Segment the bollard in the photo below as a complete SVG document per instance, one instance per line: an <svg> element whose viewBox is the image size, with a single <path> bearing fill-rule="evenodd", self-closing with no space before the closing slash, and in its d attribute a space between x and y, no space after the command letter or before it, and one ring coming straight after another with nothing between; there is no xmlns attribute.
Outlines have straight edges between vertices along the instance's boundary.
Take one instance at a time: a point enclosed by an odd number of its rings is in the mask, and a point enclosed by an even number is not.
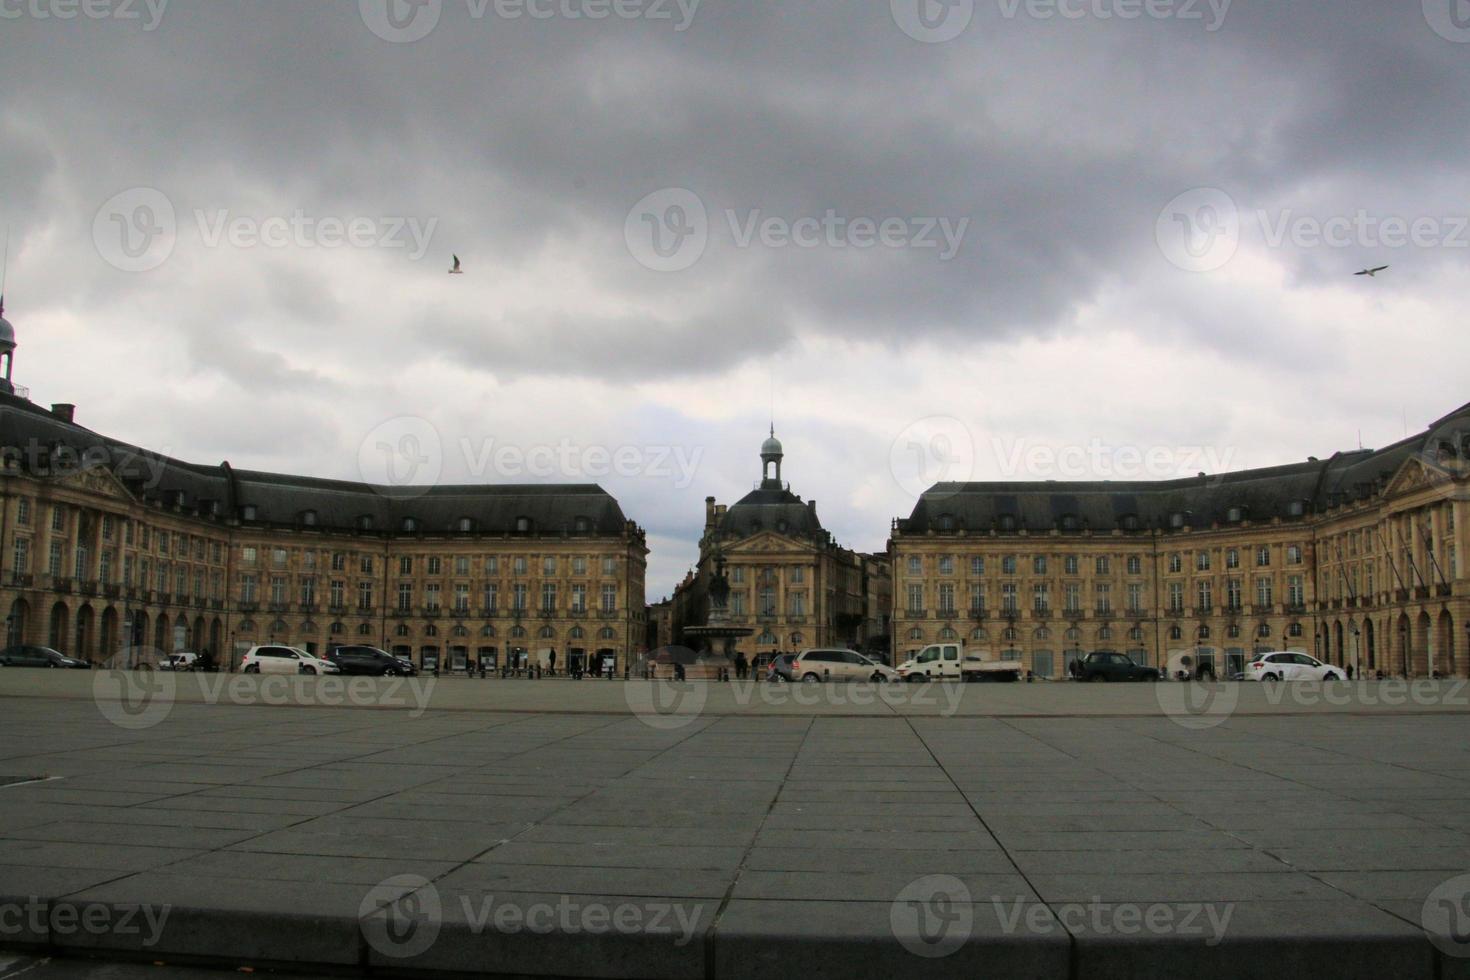
<svg viewBox="0 0 1470 980"><path fill-rule="evenodd" d="M824 682L830 682L830 668L828 668L823 670L823 678Z"/></svg>

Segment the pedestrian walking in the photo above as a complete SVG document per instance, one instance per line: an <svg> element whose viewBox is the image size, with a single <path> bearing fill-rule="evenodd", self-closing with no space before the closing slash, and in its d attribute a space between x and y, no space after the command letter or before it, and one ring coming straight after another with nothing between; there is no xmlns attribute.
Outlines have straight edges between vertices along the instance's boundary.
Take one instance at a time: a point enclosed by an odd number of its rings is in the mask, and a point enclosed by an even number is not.
<svg viewBox="0 0 1470 980"><path fill-rule="evenodd" d="M556 662L557 656L554 648L548 653L548 670L550 675L554 677L556 672Z"/></svg>

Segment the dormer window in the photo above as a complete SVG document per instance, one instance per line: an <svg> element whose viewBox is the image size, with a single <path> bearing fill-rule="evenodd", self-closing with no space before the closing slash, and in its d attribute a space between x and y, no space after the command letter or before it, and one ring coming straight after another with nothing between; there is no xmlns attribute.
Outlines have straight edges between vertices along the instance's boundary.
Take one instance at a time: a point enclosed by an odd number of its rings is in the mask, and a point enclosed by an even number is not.
<svg viewBox="0 0 1470 980"><path fill-rule="evenodd" d="M1134 514L1127 514L1122 517L1121 522L1121 527L1127 531L1134 531L1138 530L1140 525L1138 516Z"/></svg>
<svg viewBox="0 0 1470 980"><path fill-rule="evenodd" d="M1186 514L1182 512L1175 512L1170 515L1170 526L1174 529L1182 529L1186 523Z"/></svg>
<svg viewBox="0 0 1470 980"><path fill-rule="evenodd" d="M520 516L515 519L515 529L517 533L529 533L532 526L531 518L524 516Z"/></svg>
<svg viewBox="0 0 1470 980"><path fill-rule="evenodd" d="M301 517L301 525L308 527L313 527L317 525L317 512L314 510L307 510L302 512Z"/></svg>
<svg viewBox="0 0 1470 980"><path fill-rule="evenodd" d="M257 509L255 505L251 504L241 505L240 512L241 519L245 521L255 521L257 518Z"/></svg>
<svg viewBox="0 0 1470 980"><path fill-rule="evenodd" d="M938 529L942 531L953 531L955 526L954 515L944 514L938 518Z"/></svg>
<svg viewBox="0 0 1470 980"><path fill-rule="evenodd" d="M401 526L402 531L406 533L415 533L418 529L418 524L416 518L407 516L402 519Z"/></svg>
<svg viewBox="0 0 1470 980"><path fill-rule="evenodd" d="M462 517L458 519L456 526L457 531L461 533L468 533L473 531L473 520L468 517Z"/></svg>
<svg viewBox="0 0 1470 980"><path fill-rule="evenodd" d="M1302 517L1305 512L1305 502L1301 500L1293 500L1288 503L1288 515L1292 517Z"/></svg>
<svg viewBox="0 0 1470 980"><path fill-rule="evenodd" d="M370 515L362 515L357 518L357 529L364 531L369 531L373 529L373 517Z"/></svg>
<svg viewBox="0 0 1470 980"><path fill-rule="evenodd" d="M1008 532L1013 532L1016 528L1016 517L1011 514L1004 514L999 517L999 527L1001 531Z"/></svg>
<svg viewBox="0 0 1470 980"><path fill-rule="evenodd" d="M1078 519L1076 515L1068 514L1062 516L1060 523L1061 530L1070 532L1078 530L1079 524Z"/></svg>
<svg viewBox="0 0 1470 980"><path fill-rule="evenodd" d="M574 521L574 529L576 533L588 533L591 529L591 522L586 516L577 516Z"/></svg>
<svg viewBox="0 0 1470 980"><path fill-rule="evenodd" d="M1243 509L1238 506L1234 506L1227 509L1227 521L1233 524L1242 522L1243 517Z"/></svg>

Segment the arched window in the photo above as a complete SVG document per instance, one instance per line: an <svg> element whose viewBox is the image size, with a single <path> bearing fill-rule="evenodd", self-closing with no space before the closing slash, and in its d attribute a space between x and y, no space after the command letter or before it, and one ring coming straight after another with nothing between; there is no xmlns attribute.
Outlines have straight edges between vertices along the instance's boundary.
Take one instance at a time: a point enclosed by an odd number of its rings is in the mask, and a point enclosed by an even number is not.
<svg viewBox="0 0 1470 980"><path fill-rule="evenodd" d="M581 626L575 626L568 632L568 639L573 640L581 640L585 638L585 632Z"/></svg>
<svg viewBox="0 0 1470 980"><path fill-rule="evenodd" d="M1065 639L1070 642L1079 642L1081 638L1081 631L1075 627L1071 627L1066 630L1064 636Z"/></svg>
<svg viewBox="0 0 1470 980"><path fill-rule="evenodd" d="M1182 638L1182 629L1177 625L1172 625L1169 630L1169 638L1172 640L1178 640Z"/></svg>
<svg viewBox="0 0 1470 980"><path fill-rule="evenodd" d="M1019 635L1017 630L1013 627L1007 627L1003 632L1003 639L1007 642L1015 642L1018 638Z"/></svg>
<svg viewBox="0 0 1470 980"><path fill-rule="evenodd" d="M395 635L401 637L409 636L411 632L407 624L399 624L395 629Z"/></svg>
<svg viewBox="0 0 1470 980"><path fill-rule="evenodd" d="M1046 641L1050 639L1050 631L1045 627L1039 627L1034 631L1033 636L1034 640L1039 641Z"/></svg>
<svg viewBox="0 0 1470 980"><path fill-rule="evenodd" d="M616 632L610 627L604 627L599 633L599 640L611 640L616 638Z"/></svg>
<svg viewBox="0 0 1470 980"><path fill-rule="evenodd" d="M512 628L510 632L510 637L513 639L524 639L527 635L525 628L518 625Z"/></svg>
<svg viewBox="0 0 1470 980"><path fill-rule="evenodd" d="M923 640L923 632L921 628L915 627L909 630L908 637L911 640Z"/></svg>
<svg viewBox="0 0 1470 980"><path fill-rule="evenodd" d="M1240 635L1240 627L1236 624L1231 624L1227 626L1227 637L1232 638L1238 638Z"/></svg>
<svg viewBox="0 0 1470 980"><path fill-rule="evenodd" d="M359 635L371 635L373 631L372 625L368 623L364 623L359 626L358 631Z"/></svg>
<svg viewBox="0 0 1470 980"><path fill-rule="evenodd" d="M424 630L425 635L430 637L437 636L439 631L437 626L433 624L428 624Z"/></svg>
<svg viewBox="0 0 1470 980"><path fill-rule="evenodd" d="M1098 631L1098 639L1101 641L1110 641L1112 638L1112 629L1108 626L1101 626Z"/></svg>
<svg viewBox="0 0 1470 980"><path fill-rule="evenodd" d="M496 635L495 627L491 625L486 625L481 630L481 636L487 638L494 638Z"/></svg>
<svg viewBox="0 0 1470 980"><path fill-rule="evenodd" d="M1130 629L1128 635L1131 640L1142 640L1143 636L1143 631L1141 627L1134 626Z"/></svg>
<svg viewBox="0 0 1470 980"><path fill-rule="evenodd" d="M777 638L774 633L767 629L760 634L756 641L758 645L765 646L773 646L777 644Z"/></svg>
<svg viewBox="0 0 1470 980"><path fill-rule="evenodd" d="M1301 637L1303 634L1303 630L1302 625L1298 622L1292 622L1289 627L1289 635L1293 637Z"/></svg>
<svg viewBox="0 0 1470 980"><path fill-rule="evenodd" d="M1209 639L1211 634L1210 627L1206 625L1201 625L1198 629L1198 638L1202 640Z"/></svg>
<svg viewBox="0 0 1470 980"><path fill-rule="evenodd" d="M939 633L937 638L941 641L953 641L958 639L958 635L954 629L950 627L944 627Z"/></svg>
<svg viewBox="0 0 1470 980"><path fill-rule="evenodd" d="M790 637L790 643L794 646L799 647L804 641L804 637L802 633L798 631L799 632L793 632Z"/></svg>
<svg viewBox="0 0 1470 980"><path fill-rule="evenodd" d="M977 627L971 632L971 640L979 642L983 642L988 640L988 635L986 629Z"/></svg>
<svg viewBox="0 0 1470 980"><path fill-rule="evenodd" d="M239 632L252 633L256 630L256 625L253 620L247 618L247 619L242 620L238 627Z"/></svg>
<svg viewBox="0 0 1470 980"><path fill-rule="evenodd" d="M330 632L333 635L342 635L345 631L345 625L339 621L331 623Z"/></svg>
<svg viewBox="0 0 1470 980"><path fill-rule="evenodd" d="M539 631L538 635L540 639L547 640L555 638L555 630L549 626L543 626Z"/></svg>
<svg viewBox="0 0 1470 980"><path fill-rule="evenodd" d="M452 636L457 637L465 637L469 635L468 629L462 624L456 624L451 631Z"/></svg>

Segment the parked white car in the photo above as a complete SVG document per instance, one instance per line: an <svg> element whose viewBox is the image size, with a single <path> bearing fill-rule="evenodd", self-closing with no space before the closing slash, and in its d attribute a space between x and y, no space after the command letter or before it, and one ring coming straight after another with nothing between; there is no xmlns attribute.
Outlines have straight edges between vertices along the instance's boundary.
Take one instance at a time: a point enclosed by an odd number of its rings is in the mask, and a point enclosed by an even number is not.
<svg viewBox="0 0 1470 980"><path fill-rule="evenodd" d="M298 648L281 645L258 645L251 648L243 657L241 667L242 673L340 674L338 666Z"/></svg>
<svg viewBox="0 0 1470 980"><path fill-rule="evenodd" d="M1333 665L1324 663L1304 653L1292 652L1269 652L1255 655L1247 670L1247 676L1255 681L1298 680L1315 681L1338 680L1343 678L1343 672Z"/></svg>

